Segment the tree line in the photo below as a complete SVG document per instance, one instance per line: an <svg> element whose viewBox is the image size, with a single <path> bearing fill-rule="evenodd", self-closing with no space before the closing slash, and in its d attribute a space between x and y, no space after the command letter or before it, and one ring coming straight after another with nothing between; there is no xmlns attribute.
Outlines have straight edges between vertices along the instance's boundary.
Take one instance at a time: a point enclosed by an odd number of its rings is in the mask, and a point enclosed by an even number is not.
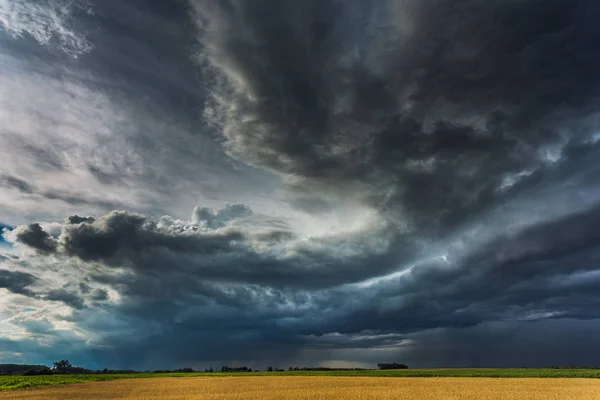
<svg viewBox="0 0 600 400"><path fill-rule="evenodd" d="M64 374L117 374L137 373L142 371L126 370L114 370L110 369L94 370L74 366L67 360L61 360L53 363L52 368L45 365L19 364L0 364L0 375L41 375ZM203 371L190 368L182 368L170 370L164 370L144 371L142 372L163 373L184 373L207 372L223 372L227 373L236 372L242 373L249 372L261 372L257 369L253 369L246 366L231 366L225 365L215 371L212 367ZM364 368L340 368L318 367L294 367L290 366L287 371L354 371L367 370ZM377 364L379 369L404 369L409 368L404 364L387 362ZM269 366L266 372L285 372L287 370Z"/></svg>
<svg viewBox="0 0 600 400"><path fill-rule="evenodd" d="M403 364L391 362L386 362L384 363L379 363L377 364L378 368L382 370L397 369L406 369L409 367L405 364Z"/></svg>
<svg viewBox="0 0 600 400"><path fill-rule="evenodd" d="M353 371L368 370L364 368L342 368L320 367L294 367L290 366L286 371ZM267 372L285 372L287 369L280 369L276 367L268 367Z"/></svg>
<svg viewBox="0 0 600 400"><path fill-rule="evenodd" d="M45 365L25 364L0 364L0 376L13 375L21 375L25 376L42 375L67 374L114 374L135 373L138 371L128 370L108 370L110 369L94 370L88 369L81 367L74 366L67 360L59 360L61 361L54 362L52 368Z"/></svg>

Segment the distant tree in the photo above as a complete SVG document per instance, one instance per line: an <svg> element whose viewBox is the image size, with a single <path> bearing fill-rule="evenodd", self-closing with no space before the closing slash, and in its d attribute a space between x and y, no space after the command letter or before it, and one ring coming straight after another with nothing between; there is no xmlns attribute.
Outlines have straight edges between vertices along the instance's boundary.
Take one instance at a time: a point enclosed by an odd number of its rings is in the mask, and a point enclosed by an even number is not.
<svg viewBox="0 0 600 400"><path fill-rule="evenodd" d="M273 372L273 369L270 365L268 368L268 372Z"/></svg>
<svg viewBox="0 0 600 400"><path fill-rule="evenodd" d="M55 370L60 371L65 371L71 369L72 367L71 363L67 360L61 360L53 363L54 367Z"/></svg>
<svg viewBox="0 0 600 400"><path fill-rule="evenodd" d="M289 371L293 371L293 367L291 365L288 370Z"/></svg>
<svg viewBox="0 0 600 400"><path fill-rule="evenodd" d="M252 368L245 366L223 366L221 370L221 372L252 372Z"/></svg>
<svg viewBox="0 0 600 400"><path fill-rule="evenodd" d="M382 370L387 369L406 369L409 367L408 366L404 364L387 362L388 363L379 363L377 364L378 368Z"/></svg>

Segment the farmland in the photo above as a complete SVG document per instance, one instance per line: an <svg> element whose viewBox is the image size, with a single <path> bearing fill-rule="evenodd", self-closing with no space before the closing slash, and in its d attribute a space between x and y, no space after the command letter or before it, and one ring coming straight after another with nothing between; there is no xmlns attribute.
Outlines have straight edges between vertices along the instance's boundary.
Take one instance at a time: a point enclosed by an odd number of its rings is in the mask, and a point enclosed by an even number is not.
<svg viewBox="0 0 600 400"><path fill-rule="evenodd" d="M173 400L268 399L296 400L305 399L410 399L428 400L439 399L455 400L466 399L494 400L498 399L533 400L543 399L582 400L600 398L600 379L576 379L554 378L545 379L523 378L506 379L488 378L411 378L401 377L393 379L369 377L298 376L216 376L212 377L202 376L183 378L169 377L142 379L127 379L62 386L0 393L1 400L125 399L130 400L155 399Z"/></svg>
<svg viewBox="0 0 600 400"><path fill-rule="evenodd" d="M313 371L230 373L172 373L100 374L69 375L29 376L0 376L0 392L27 389L39 387L102 381L110 381L124 379L153 378L219 378L231 377L237 379L260 376L267 378L290 376L301 377L360 377L405 378L416 377L423 378L427 377L432 378L600 378L600 369L516 369L502 368L500 369L424 369L390 370L338 371L317 372Z"/></svg>

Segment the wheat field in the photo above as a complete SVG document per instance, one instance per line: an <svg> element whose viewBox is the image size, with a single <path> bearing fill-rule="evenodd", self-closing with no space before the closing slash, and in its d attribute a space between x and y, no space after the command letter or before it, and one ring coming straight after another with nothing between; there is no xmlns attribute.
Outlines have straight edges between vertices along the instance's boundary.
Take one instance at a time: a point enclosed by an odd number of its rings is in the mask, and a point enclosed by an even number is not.
<svg viewBox="0 0 600 400"><path fill-rule="evenodd" d="M510 399L515 400L575 400L600 399L600 380L593 379L487 378L402 378L336 377L278 376L272 377L219 377L131 379L88 383L1 393L0 400L126 399L131 400L249 400L253 399L304 400L328 399L333 400L372 399L417 400L465 400L469 399L488 400Z"/></svg>

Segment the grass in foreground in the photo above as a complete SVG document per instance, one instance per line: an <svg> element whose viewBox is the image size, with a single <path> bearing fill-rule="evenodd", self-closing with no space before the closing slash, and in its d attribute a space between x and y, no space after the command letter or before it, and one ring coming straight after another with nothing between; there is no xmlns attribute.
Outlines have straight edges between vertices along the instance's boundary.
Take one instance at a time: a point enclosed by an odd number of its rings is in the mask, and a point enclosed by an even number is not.
<svg viewBox="0 0 600 400"><path fill-rule="evenodd" d="M499 369L424 369L390 370L344 371L328 371L324 372L310 371L270 372L236 373L165 373L109 374L75 375L25 376L0 376L0 392L66 384L100 381L108 381L118 379L172 377L235 377L240 378L252 376L274 377L281 376L341 376L364 377L422 377L489 378L600 378L600 369L522 369L503 368Z"/></svg>
<svg viewBox="0 0 600 400"><path fill-rule="evenodd" d="M264 376L260 377L242 376L237 377L156 378L152 379L126 379L109 382L100 382L39 389L35 390L0 393L0 400L49 400L86 399L139 400L153 399L170 400L244 400L250 399L265 400L309 400L326 399L330 400L365 399L389 400L394 399L417 400L465 400L469 399L488 400L510 399L517 400L545 400L549 399L572 400L591 400L600 398L600 379L534 379L528 378L506 379L474 378L425 378L421 379L403 378L392 379L365 377L354 379L326 376L313 377L303 376Z"/></svg>

